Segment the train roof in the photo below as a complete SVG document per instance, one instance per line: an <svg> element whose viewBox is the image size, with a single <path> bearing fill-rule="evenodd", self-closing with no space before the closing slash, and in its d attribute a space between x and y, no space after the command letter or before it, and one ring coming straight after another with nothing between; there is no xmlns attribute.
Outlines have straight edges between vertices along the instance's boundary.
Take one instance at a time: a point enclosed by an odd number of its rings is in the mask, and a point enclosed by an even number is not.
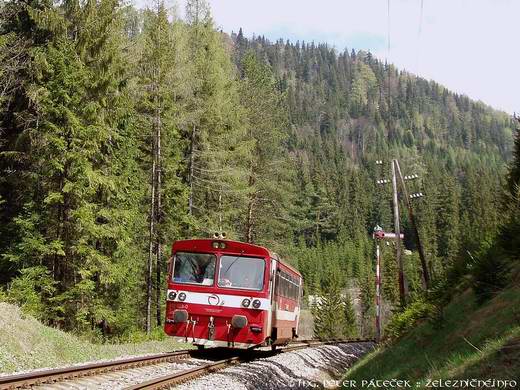
<svg viewBox="0 0 520 390"><path fill-rule="evenodd" d="M223 239L218 239L191 239L175 241L172 246L172 250L187 250L208 251L213 252L222 250L213 248L213 241L225 243L225 252L238 253L245 253L258 256L274 258L293 272L301 276L300 272L292 266L281 260L277 254L264 247L248 243L238 241Z"/></svg>

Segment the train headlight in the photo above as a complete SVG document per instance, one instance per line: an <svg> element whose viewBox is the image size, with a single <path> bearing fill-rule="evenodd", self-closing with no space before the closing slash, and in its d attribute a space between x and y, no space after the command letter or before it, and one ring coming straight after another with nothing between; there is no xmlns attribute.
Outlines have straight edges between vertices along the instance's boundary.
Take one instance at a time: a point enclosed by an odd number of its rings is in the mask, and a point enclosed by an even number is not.
<svg viewBox="0 0 520 390"><path fill-rule="evenodd" d="M181 292L178 296L179 301L184 301L186 298L186 294L183 292Z"/></svg>
<svg viewBox="0 0 520 390"><path fill-rule="evenodd" d="M247 298L246 298L241 302L243 303L241 303L243 307L249 307L251 303L251 300Z"/></svg>
<svg viewBox="0 0 520 390"><path fill-rule="evenodd" d="M167 298L169 299L167 300L175 300L175 299L177 295L175 291L170 291L168 294Z"/></svg>
<svg viewBox="0 0 520 390"><path fill-rule="evenodd" d="M219 242L215 241L212 242L212 247L216 249L220 248L219 247Z"/></svg>
<svg viewBox="0 0 520 390"><path fill-rule="evenodd" d="M257 299L255 299L254 301L253 299L252 306L256 309L258 309L261 305L261 301Z"/></svg>

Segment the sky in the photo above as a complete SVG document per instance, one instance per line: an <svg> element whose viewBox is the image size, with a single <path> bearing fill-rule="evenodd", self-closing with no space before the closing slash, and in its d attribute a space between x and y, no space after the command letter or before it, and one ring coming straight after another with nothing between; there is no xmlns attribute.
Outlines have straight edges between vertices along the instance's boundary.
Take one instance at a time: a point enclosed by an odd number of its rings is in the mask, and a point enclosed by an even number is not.
<svg viewBox="0 0 520 390"><path fill-rule="evenodd" d="M339 51L355 49L369 50L378 58L394 63L397 67L436 81L456 92L462 93L509 113L520 111L520 0L422 0L422 13L420 0L209 0L216 26L226 32L237 32L241 26L245 36L262 35L273 41L279 38L329 44ZM182 15L185 0L176 0L176 6ZM141 5L147 0L138 0Z"/></svg>

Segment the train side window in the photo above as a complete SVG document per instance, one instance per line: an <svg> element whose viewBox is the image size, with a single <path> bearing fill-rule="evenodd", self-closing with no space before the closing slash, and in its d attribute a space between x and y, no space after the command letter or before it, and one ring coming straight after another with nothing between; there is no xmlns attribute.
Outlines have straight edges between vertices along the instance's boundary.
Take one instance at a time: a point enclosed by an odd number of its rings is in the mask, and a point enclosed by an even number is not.
<svg viewBox="0 0 520 390"><path fill-rule="evenodd" d="M282 272L278 272L277 276L278 278L278 294L279 296L283 296L283 283Z"/></svg>
<svg viewBox="0 0 520 390"><path fill-rule="evenodd" d="M282 288L282 295L285 297L287 297L287 285L285 277L285 273L283 273L281 274L282 284L281 282Z"/></svg>
<svg viewBox="0 0 520 390"><path fill-rule="evenodd" d="M275 293L280 296L286 297L297 301L300 293L300 285L301 281L300 278L294 276L282 271L278 271L276 275L276 280Z"/></svg>
<svg viewBox="0 0 520 390"><path fill-rule="evenodd" d="M283 296L286 297L288 296L288 289L286 275L285 273L282 273L282 278L283 292Z"/></svg>
<svg viewBox="0 0 520 390"><path fill-rule="evenodd" d="M285 274L286 280L285 278L286 293L286 297L290 298L290 283L288 279L289 274Z"/></svg>

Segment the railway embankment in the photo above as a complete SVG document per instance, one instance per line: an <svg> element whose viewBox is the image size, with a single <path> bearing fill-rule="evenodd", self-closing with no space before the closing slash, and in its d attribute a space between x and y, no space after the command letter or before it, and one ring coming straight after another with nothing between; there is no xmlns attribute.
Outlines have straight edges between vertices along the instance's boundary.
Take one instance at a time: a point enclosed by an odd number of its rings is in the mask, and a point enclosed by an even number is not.
<svg viewBox="0 0 520 390"><path fill-rule="evenodd" d="M374 379L396 379L409 380L414 387L431 387L436 383L443 384L442 388L451 387L452 383L442 382L449 379L460 380L478 379L482 381L493 380L513 380L520 387L520 285L516 284L502 291L484 304L479 305L473 292L468 290L457 296L445 307L442 318L426 320L418 324L397 340L382 345L359 361L345 376L345 381L351 388L353 383L362 388L361 384ZM486 388L499 388L497 385Z"/></svg>
<svg viewBox="0 0 520 390"><path fill-rule="evenodd" d="M119 358L136 355L166 352L187 347L174 342L170 338L160 341L148 341L137 343L109 344L99 344L93 343L71 334L44 325L32 317L23 313L18 307L4 302L0 302L0 373L4 374L31 370L39 368L53 368L94 361Z"/></svg>

